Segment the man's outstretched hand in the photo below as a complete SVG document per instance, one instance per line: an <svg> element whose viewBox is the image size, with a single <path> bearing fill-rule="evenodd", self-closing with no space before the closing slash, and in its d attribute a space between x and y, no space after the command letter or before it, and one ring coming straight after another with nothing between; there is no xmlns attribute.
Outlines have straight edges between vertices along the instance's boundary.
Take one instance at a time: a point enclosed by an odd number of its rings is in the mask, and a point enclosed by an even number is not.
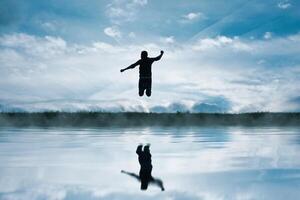
<svg viewBox="0 0 300 200"><path fill-rule="evenodd" d="M121 73L125 71L125 69L121 69L120 71Z"/></svg>
<svg viewBox="0 0 300 200"><path fill-rule="evenodd" d="M163 54L164 54L164 51L162 49L160 53Z"/></svg>

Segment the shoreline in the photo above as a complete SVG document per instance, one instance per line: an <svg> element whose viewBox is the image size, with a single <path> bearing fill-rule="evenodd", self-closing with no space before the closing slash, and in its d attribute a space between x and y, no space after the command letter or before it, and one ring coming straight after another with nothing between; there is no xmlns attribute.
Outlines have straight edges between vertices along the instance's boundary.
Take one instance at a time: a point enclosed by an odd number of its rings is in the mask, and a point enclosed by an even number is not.
<svg viewBox="0 0 300 200"><path fill-rule="evenodd" d="M31 113L23 112L18 113L0 113L0 127L14 126L25 127L37 126L38 127L50 127L54 126L63 127L103 127L116 126L120 127L141 126L239 126L300 126L300 113L271 113L267 112L245 113L234 114L226 113L146 113L124 112L116 113L94 112L76 112L72 113L68 112L47 112Z"/></svg>

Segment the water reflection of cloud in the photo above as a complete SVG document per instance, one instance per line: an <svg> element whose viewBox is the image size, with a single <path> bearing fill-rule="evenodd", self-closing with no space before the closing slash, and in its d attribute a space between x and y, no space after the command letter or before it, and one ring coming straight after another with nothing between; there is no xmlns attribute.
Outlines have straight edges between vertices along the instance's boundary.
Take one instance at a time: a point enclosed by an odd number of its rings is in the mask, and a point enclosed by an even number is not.
<svg viewBox="0 0 300 200"><path fill-rule="evenodd" d="M299 190L295 190L294 184L299 184L299 179L290 183L280 180L280 184L273 180L262 181L258 180L259 174L261 172L253 171L238 171L240 172L226 173L217 173L198 175L196 177L202 177L200 181L191 177L186 177L180 180L176 180L182 185L177 185L177 187L182 187L188 182L189 189L180 189L174 190L172 189L166 192L152 191L146 193L128 190L112 189L104 187L81 185L47 185L43 184L26 186L21 188L17 191L7 192L6 193L0 192L0 199L21 200L40 200L44 199L55 200L89 200L122 199L162 199L167 200L171 199L196 200L225 200L234 199L238 200L243 199L261 199L261 198L274 200L279 199L294 199L300 194ZM275 176L271 172L269 176Z"/></svg>
<svg viewBox="0 0 300 200"><path fill-rule="evenodd" d="M258 199L263 196L267 199L280 199L285 195L287 199L294 199L300 195L296 187L300 185L300 158L298 153L300 149L299 144L294 142L299 137L298 128L258 128L236 127L219 127L213 128L197 127L181 128L140 127L124 129L118 128L112 129L0 129L0 199L116 199L254 199ZM140 193L136 182L121 175L120 169L129 169L138 173L139 168L135 151L135 146L140 142L152 144L151 150L153 157L153 175L163 178L166 188L166 192L160 193L159 189L150 189L148 193Z"/></svg>

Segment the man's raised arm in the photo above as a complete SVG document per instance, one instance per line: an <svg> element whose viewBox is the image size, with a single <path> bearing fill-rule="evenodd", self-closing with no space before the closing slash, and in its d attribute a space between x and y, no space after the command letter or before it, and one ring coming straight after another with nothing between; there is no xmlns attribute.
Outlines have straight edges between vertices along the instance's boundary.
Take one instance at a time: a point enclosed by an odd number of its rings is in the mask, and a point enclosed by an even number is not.
<svg viewBox="0 0 300 200"><path fill-rule="evenodd" d="M160 60L164 53L164 51L161 51L159 56L152 58L155 62L156 61Z"/></svg>
<svg viewBox="0 0 300 200"><path fill-rule="evenodd" d="M132 69L139 65L140 60L136 62L126 68L120 70L120 72L124 72L125 70Z"/></svg>

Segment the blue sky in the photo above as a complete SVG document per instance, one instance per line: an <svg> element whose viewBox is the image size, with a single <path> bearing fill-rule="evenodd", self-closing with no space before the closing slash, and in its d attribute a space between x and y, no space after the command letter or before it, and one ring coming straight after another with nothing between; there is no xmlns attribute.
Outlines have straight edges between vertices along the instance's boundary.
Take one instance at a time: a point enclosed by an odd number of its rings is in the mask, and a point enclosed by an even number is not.
<svg viewBox="0 0 300 200"><path fill-rule="evenodd" d="M197 1L115 0L111 1L55 0L44 1L32 0L1 0L0 5L0 62L1 66L0 110L92 110L172 112L177 110L195 112L199 111L236 112L271 111L299 111L300 73L300 32L300 1L290 0L243 1L239 0L227 1ZM140 50L149 50L149 56L156 56L162 48L166 52L162 60L153 65L153 95L150 99L137 97L138 69L119 74L119 69L128 66L139 58Z"/></svg>

